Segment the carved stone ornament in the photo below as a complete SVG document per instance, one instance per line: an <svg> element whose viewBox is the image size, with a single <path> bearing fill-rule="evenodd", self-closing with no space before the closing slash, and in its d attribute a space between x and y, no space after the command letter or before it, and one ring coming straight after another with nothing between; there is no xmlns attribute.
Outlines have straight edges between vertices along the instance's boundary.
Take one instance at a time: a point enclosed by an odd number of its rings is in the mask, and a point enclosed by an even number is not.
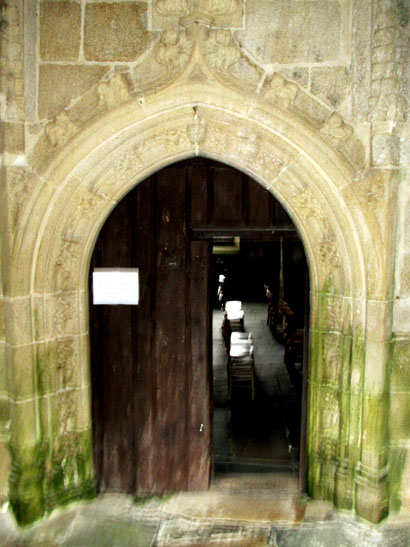
<svg viewBox="0 0 410 547"><path fill-rule="evenodd" d="M259 141L257 135L250 131L244 130L238 131L238 137L240 138L239 145L239 149L238 151L240 155L251 159L256 157L259 151L260 146Z"/></svg>
<svg viewBox="0 0 410 547"><path fill-rule="evenodd" d="M72 359L74 352L74 347L72 339L65 339L59 338L57 348L57 369L61 375L61 387L65 387L72 381L74 370L72 366Z"/></svg>
<svg viewBox="0 0 410 547"><path fill-rule="evenodd" d="M192 42L188 39L184 30L169 29L162 32L155 54L156 60L161 64L167 67L168 70L174 70L186 65L190 56L192 48Z"/></svg>
<svg viewBox="0 0 410 547"><path fill-rule="evenodd" d="M155 3L155 9L159 14L164 15L182 15L187 13L187 4L186 0L157 0Z"/></svg>
<svg viewBox="0 0 410 547"><path fill-rule="evenodd" d="M233 14L239 9L238 0L208 0L207 12L214 15L229 15Z"/></svg>
<svg viewBox="0 0 410 547"><path fill-rule="evenodd" d="M335 440L325 437L321 440L318 451L318 456L321 462L325 463L327 462L336 460L337 456L337 444Z"/></svg>
<svg viewBox="0 0 410 547"><path fill-rule="evenodd" d="M272 100L276 104L284 108L288 108L295 101L298 91L298 86L294 83L289 81L279 73L275 73L272 78L269 90L266 94L266 98Z"/></svg>
<svg viewBox="0 0 410 547"><path fill-rule="evenodd" d="M327 264L333 267L337 268L341 266L341 262L337 252L337 246L335 240L329 237L325 237L318 245L320 263Z"/></svg>
<svg viewBox="0 0 410 547"><path fill-rule="evenodd" d="M256 172L260 173L271 180L276 178L280 173L284 166L283 161L275 157L274 152L271 152L264 147L260 147L260 148L255 158L254 168Z"/></svg>
<svg viewBox="0 0 410 547"><path fill-rule="evenodd" d="M200 144L204 141L206 133L206 123L204 120L200 120L198 115L196 111L195 111L193 123L187 126L187 132L190 142L197 145Z"/></svg>
<svg viewBox="0 0 410 547"><path fill-rule="evenodd" d="M79 238L63 238L59 255L58 255L55 263L56 271L56 285L59 290L66 288L71 277L72 271L72 264L78 260L81 246ZM62 324L62 330L58 332L64 333L64 329ZM56 325L59 325L58 320Z"/></svg>
<svg viewBox="0 0 410 547"><path fill-rule="evenodd" d="M216 30L211 30L205 46L206 57L209 64L212 68L219 70L228 70L233 65L239 61L241 54L240 50L236 43L234 42L231 31L227 30L220 29Z"/></svg>
<svg viewBox="0 0 410 547"><path fill-rule="evenodd" d="M54 121L48 123L45 128L45 133L48 140L53 147L57 147L61 146L67 142L77 131L77 127L71 120L67 112L66 111L62 111L58 113Z"/></svg>
<svg viewBox="0 0 410 547"><path fill-rule="evenodd" d="M136 176L144 164L137 147L124 153L117 159L109 164L108 168L104 170L104 180L110 181L111 179L121 183L128 181L132 176Z"/></svg>
<svg viewBox="0 0 410 547"><path fill-rule="evenodd" d="M186 131L179 129L173 129L164 132L161 136L160 140L167 152L171 154L176 152L187 148L192 146L191 142Z"/></svg>
<svg viewBox="0 0 410 547"><path fill-rule="evenodd" d="M292 202L298 210L301 216L306 220L314 218L320 223L324 218L324 217L319 204L309 189L305 189L292 198Z"/></svg>
<svg viewBox="0 0 410 547"><path fill-rule="evenodd" d="M108 109L128 100L130 98L130 94L126 82L121 74L115 74L110 78L108 82L102 82L98 85L97 90L98 95L100 104Z"/></svg>
<svg viewBox="0 0 410 547"><path fill-rule="evenodd" d="M333 112L329 117L319 132L325 139L328 143L336 147L343 145L353 134L353 128L350 126L344 123L342 116L338 112Z"/></svg>

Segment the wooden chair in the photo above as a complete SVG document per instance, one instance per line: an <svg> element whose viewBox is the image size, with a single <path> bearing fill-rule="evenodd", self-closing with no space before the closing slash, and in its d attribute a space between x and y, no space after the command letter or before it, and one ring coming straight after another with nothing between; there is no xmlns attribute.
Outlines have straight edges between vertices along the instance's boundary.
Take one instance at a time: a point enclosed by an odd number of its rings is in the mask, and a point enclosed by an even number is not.
<svg viewBox="0 0 410 547"><path fill-rule="evenodd" d="M247 345L241 346L238 344L233 346L232 344L228 361L228 385L229 397L232 398L232 390L235 388L250 390L251 398L253 402L255 395L255 375L254 368L253 345Z"/></svg>

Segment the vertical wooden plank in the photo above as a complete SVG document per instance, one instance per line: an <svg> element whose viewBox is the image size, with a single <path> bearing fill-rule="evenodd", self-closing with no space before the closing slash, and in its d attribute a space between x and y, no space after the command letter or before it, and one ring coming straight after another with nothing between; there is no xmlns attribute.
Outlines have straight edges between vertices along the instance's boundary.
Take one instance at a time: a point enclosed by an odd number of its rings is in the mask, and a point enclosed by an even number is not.
<svg viewBox="0 0 410 547"><path fill-rule="evenodd" d="M115 490L133 492L135 460L134 462L132 416L133 412L132 403L132 323L130 306L99 306L97 342L99 346L97 361L93 358L95 389L94 395L97 399L94 410L99 409L99 415L95 416L96 421L102 421L102 429L99 433L101 445L96 446L96 455L100 471L99 484L101 490ZM132 266L131 245L130 200L125 200L117 206L102 229L97 245L100 249L95 265L103 267L128 267Z"/></svg>
<svg viewBox="0 0 410 547"><path fill-rule="evenodd" d="M236 226L240 227L244 225L243 212L242 177L242 173L227 167L218 167L212 168L213 176L213 200L212 225L221 227L228 226Z"/></svg>
<svg viewBox="0 0 410 547"><path fill-rule="evenodd" d="M190 263L189 267L190 275L189 298L189 330L186 337L190 340L188 367L189 375L187 389L190 418L187 438L189 449L188 490L203 490L208 489L212 464L211 455L212 432L211 427L211 357L210 353L211 349L209 286L210 264L210 250L208 242L200 241L192 241L190 245Z"/></svg>
<svg viewBox="0 0 410 547"><path fill-rule="evenodd" d="M202 227L207 225L208 219L208 186L207 175L208 167L203 162L193 161L189 169L189 181L191 202L190 205L190 223L191 227Z"/></svg>
<svg viewBox="0 0 410 547"><path fill-rule="evenodd" d="M156 252L154 239L155 175L140 183L136 190L136 200L133 226L135 257L135 264L139 268L140 290L140 299L139 304L136 308L137 320L134 331L134 424L136 471L135 491L140 494L146 494L152 492L156 481L155 420L155 363L152 354L153 323L155 319L154 310Z"/></svg>
<svg viewBox="0 0 410 547"><path fill-rule="evenodd" d="M270 195L268 191L252 179L248 178L248 225L251 227L268 227L272 225L272 213L270 205Z"/></svg>
<svg viewBox="0 0 410 547"><path fill-rule="evenodd" d="M187 413L186 398L185 321L186 294L185 279L186 232L185 167L175 167L161 170L157 175L157 247L156 316L155 328L154 357L156 364L156 415L157 435L155 448L157 461L156 472L157 477L156 492L185 490L187 485L187 460L186 427Z"/></svg>

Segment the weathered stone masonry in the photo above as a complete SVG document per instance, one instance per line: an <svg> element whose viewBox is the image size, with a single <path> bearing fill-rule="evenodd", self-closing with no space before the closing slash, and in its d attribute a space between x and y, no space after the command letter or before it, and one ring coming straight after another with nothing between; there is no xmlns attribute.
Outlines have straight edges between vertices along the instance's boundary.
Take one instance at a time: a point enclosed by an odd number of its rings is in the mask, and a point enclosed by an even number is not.
<svg viewBox="0 0 410 547"><path fill-rule="evenodd" d="M404 0L162 0L127 2L10 0L1 4L1 157L0 410L0 497L10 501L20 523L31 522L58 505L94 494L91 438L87 282L89 261L98 232L115 204L135 185L157 169L184 158L200 155L223 161L250 174L278 198L291 215L303 239L310 267L311 287L308 435L308 494L377 522L393 512L410 512L410 190L408 180L409 140L409 3Z"/></svg>

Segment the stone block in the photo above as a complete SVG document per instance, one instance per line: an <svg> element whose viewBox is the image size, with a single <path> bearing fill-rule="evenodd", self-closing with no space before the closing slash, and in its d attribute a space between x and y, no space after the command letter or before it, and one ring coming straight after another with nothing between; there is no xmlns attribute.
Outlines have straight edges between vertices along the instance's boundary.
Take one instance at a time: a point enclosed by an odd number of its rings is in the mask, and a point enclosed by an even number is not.
<svg viewBox="0 0 410 547"><path fill-rule="evenodd" d="M99 66L55 65L42 65L40 68L39 93L39 117L50 119L54 118L58 112L69 106L72 100L84 94L101 79L108 70L108 68Z"/></svg>
<svg viewBox="0 0 410 547"><path fill-rule="evenodd" d="M346 68L341 66L342 67L334 67L312 68L311 73L311 92L318 97L332 108L337 109L345 99L347 93L350 80L349 72Z"/></svg>
<svg viewBox="0 0 410 547"><path fill-rule="evenodd" d="M27 296L22 298L8 299L4 302L4 313L7 318L6 329L6 341L11 344L17 345L28 344L32 342L31 319L31 308L30 297Z"/></svg>
<svg viewBox="0 0 410 547"><path fill-rule="evenodd" d="M392 440L398 440L407 441L410 437L410 393L396 393L391 397L390 406L390 411L391 423L395 425L391 429L391 436Z"/></svg>
<svg viewBox="0 0 410 547"><path fill-rule="evenodd" d="M79 3L73 2L58 1L56 2L40 2L40 56L42 60L49 61L73 61L78 59L80 49L81 33L81 7Z"/></svg>
<svg viewBox="0 0 410 547"><path fill-rule="evenodd" d="M239 32L238 36L244 48L249 50L256 59L263 63L289 63L334 61L339 57L340 43L341 15L339 2L331 0L324 2L318 0L312 1L289 2L288 0L247 0L247 32Z"/></svg>
<svg viewBox="0 0 410 547"><path fill-rule="evenodd" d="M34 399L22 402L10 402L10 416L12 425L11 430L11 443L15 446L21 446L35 444L38 439L36 408L36 404Z"/></svg>
<svg viewBox="0 0 410 547"><path fill-rule="evenodd" d="M381 134L379 135L374 135L372 139L372 165L380 167L387 166L393 166L398 165L400 154L400 146L399 139L395 136L387 134Z"/></svg>
<svg viewBox="0 0 410 547"><path fill-rule="evenodd" d="M5 334L4 315L4 302L2 297L0 295L0 341L4 341L5 339Z"/></svg>
<svg viewBox="0 0 410 547"><path fill-rule="evenodd" d="M396 339L392 341L391 377L390 381L391 391L393 394L397 392L410 392L410 339L403 338L405 339Z"/></svg>
<svg viewBox="0 0 410 547"><path fill-rule="evenodd" d="M84 55L87 60L100 61L134 61L143 53L148 42L148 35L146 31L146 3L117 2L119 3L91 3L86 6L84 36Z"/></svg>
<svg viewBox="0 0 410 547"><path fill-rule="evenodd" d="M400 294L405 297L410 297L410 253L402 254L400 270Z"/></svg>
<svg viewBox="0 0 410 547"><path fill-rule="evenodd" d="M394 332L399 333L405 333L410 332L410 298L401 298L396 300L394 308L394 323L393 328Z"/></svg>
<svg viewBox="0 0 410 547"><path fill-rule="evenodd" d="M403 243L406 250L410 251L410 200L408 200L405 210L404 227Z"/></svg>
<svg viewBox="0 0 410 547"><path fill-rule="evenodd" d="M4 441L0 441L0 502L1 504L6 501L8 492L8 480L11 469L11 464L9 451L8 447L8 443Z"/></svg>
<svg viewBox="0 0 410 547"><path fill-rule="evenodd" d="M307 88L309 83L309 69L305 67L300 67L296 66L292 68L282 68L278 71L288 80L293 81L303 87Z"/></svg>
<svg viewBox="0 0 410 547"><path fill-rule="evenodd" d="M7 374L6 361L6 344L1 341L0 344L0 396L6 396L8 392Z"/></svg>
<svg viewBox="0 0 410 547"><path fill-rule="evenodd" d="M35 370L33 360L34 347L30 345L15 347L7 345L6 357L7 355L8 371L8 388L9 394L14 396L15 399L27 399L34 396L36 388L35 381Z"/></svg>
<svg viewBox="0 0 410 547"><path fill-rule="evenodd" d="M3 152L4 151L10 153L23 153L25 149L25 142L24 125L15 123L4 123L3 130L0 134L0 151Z"/></svg>

